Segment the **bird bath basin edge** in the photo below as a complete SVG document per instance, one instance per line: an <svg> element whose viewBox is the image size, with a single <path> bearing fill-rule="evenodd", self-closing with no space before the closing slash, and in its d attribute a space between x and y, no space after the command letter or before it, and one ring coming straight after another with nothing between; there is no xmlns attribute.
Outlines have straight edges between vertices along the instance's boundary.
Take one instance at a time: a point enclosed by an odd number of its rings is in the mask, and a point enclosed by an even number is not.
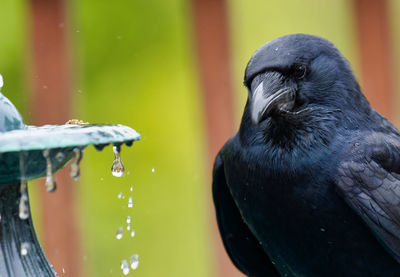
<svg viewBox="0 0 400 277"><path fill-rule="evenodd" d="M47 125L39 127L25 125L21 116L15 107L4 95L0 93L0 276L57 276L47 259L37 239L30 215L29 200L27 190L27 181L33 179L46 176L46 187L49 192L56 190L56 184L53 175L71 160L71 175L75 180L80 176L79 163L82 158L84 148L93 144L98 150L102 150L105 145L114 144L115 160L112 169L114 176L122 176L124 168L120 159L120 149L123 144L131 146L133 142L141 138L139 133L127 126L116 124L81 124ZM0 76L0 90L3 83L1 75Z"/></svg>

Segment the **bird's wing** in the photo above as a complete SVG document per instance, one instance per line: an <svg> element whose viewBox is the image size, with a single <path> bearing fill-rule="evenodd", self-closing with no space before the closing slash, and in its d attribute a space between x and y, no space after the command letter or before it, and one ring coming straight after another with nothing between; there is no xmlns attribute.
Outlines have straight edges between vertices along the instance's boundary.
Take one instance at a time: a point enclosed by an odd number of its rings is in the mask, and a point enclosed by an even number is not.
<svg viewBox="0 0 400 277"><path fill-rule="evenodd" d="M236 267L248 276L267 276L276 277L280 276L259 243L243 220L241 215L231 195L225 177L223 162L219 154L215 161L213 173L213 180L212 187L213 197L218 225L225 248Z"/></svg>
<svg viewBox="0 0 400 277"><path fill-rule="evenodd" d="M347 152L347 157L339 166L336 183L345 199L348 203L362 218L366 223L372 232L396 260L400 262L400 140L392 136L381 133L374 133L353 144Z"/></svg>

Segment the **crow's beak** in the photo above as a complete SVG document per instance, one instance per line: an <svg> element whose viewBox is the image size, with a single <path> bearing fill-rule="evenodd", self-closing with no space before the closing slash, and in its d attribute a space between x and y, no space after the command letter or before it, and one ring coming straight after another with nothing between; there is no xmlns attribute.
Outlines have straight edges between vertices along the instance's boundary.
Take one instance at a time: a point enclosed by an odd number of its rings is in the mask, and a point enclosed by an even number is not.
<svg viewBox="0 0 400 277"><path fill-rule="evenodd" d="M287 111L293 108L295 99L295 88L291 86L280 86L278 87L274 85L271 86L265 85L266 81L265 80L259 84L252 94L251 101L251 119L253 124L257 125L264 120L270 116L274 112Z"/></svg>

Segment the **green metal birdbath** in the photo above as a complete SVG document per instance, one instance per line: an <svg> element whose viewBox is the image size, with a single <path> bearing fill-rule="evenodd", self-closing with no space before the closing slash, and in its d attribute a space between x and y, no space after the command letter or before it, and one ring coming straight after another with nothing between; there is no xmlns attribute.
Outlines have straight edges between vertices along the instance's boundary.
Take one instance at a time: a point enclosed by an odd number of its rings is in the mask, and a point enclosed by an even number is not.
<svg viewBox="0 0 400 277"><path fill-rule="evenodd" d="M26 181L41 177L46 177L46 187L49 192L56 190L56 182L53 174L65 166L71 160L71 177L76 179L80 176L79 163L82 158L84 148L89 145L93 145L99 150L109 144L113 144L115 158L112 168L113 176L123 176L124 168L120 158L120 149L123 144L131 146L133 142L140 139L140 135L134 130L128 127L121 125L93 124L74 124L80 122L71 122L72 124L58 125L47 125L39 127L25 125L21 116L13 104L0 92L0 276L56 276L41 247L36 236L30 215L29 201ZM0 90L4 82L0 74Z"/></svg>

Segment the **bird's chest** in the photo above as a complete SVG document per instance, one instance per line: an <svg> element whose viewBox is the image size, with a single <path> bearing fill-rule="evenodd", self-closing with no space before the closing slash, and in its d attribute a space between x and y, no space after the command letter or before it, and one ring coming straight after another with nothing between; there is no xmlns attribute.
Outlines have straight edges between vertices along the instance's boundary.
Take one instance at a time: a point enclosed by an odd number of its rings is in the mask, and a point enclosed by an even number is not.
<svg viewBox="0 0 400 277"><path fill-rule="evenodd" d="M302 159L295 159L291 157L274 157L250 155L239 155L226 164L225 171L228 184L234 199L246 221L254 222L256 226L263 225L268 230L282 231L300 224L315 220L317 214L329 210L333 203L330 203L330 195L334 193L330 171L332 163L328 163L326 158Z"/></svg>

